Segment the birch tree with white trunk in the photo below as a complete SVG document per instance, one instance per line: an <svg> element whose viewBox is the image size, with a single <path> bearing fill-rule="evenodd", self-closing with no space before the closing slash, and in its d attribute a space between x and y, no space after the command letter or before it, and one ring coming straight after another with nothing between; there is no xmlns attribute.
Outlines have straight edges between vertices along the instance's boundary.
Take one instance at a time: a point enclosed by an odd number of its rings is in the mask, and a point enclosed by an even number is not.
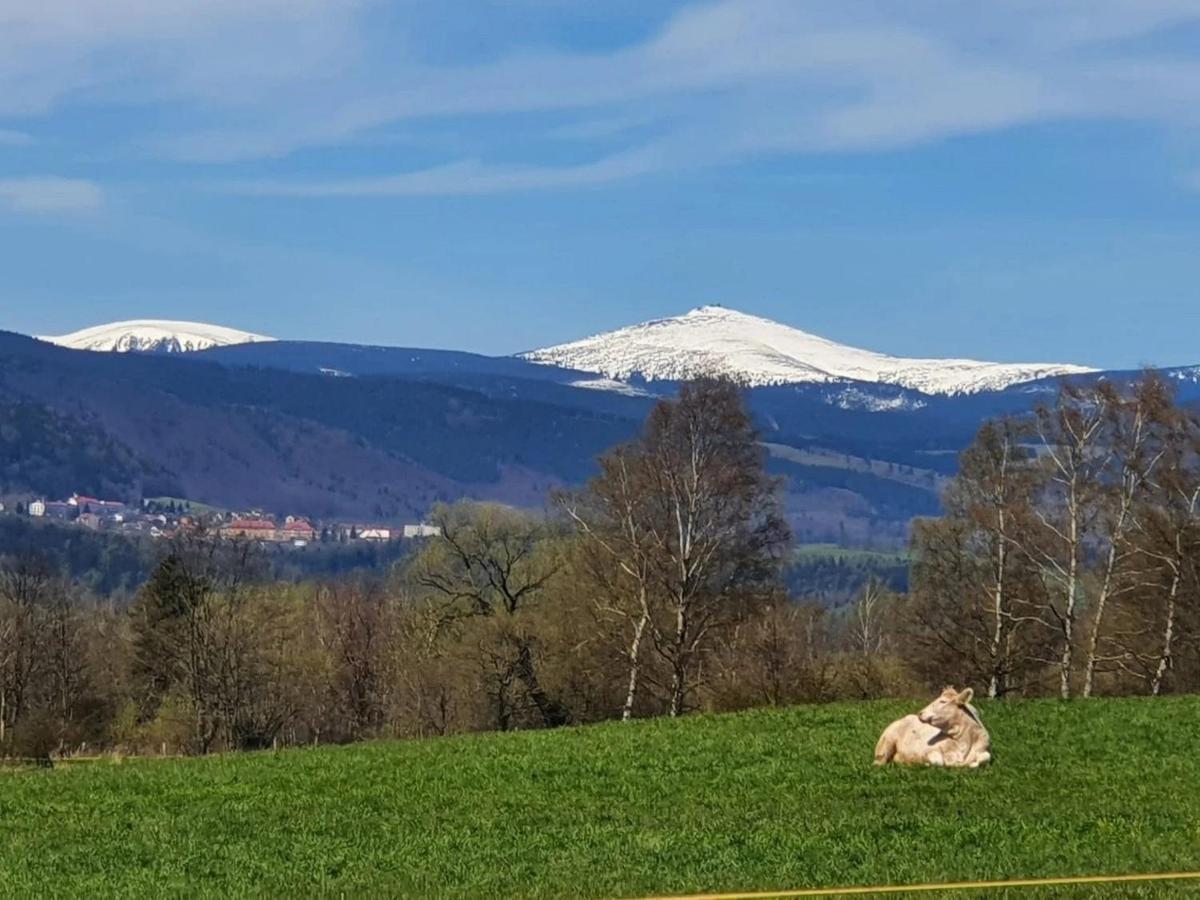
<svg viewBox="0 0 1200 900"><path fill-rule="evenodd" d="M642 436L602 457L600 474L580 496L565 499L565 507L583 540L609 557L620 576L606 605L629 623L629 690L623 715L630 715L634 694L645 674L641 655L650 649L664 674L667 712L673 716L684 713L701 674L700 662L716 633L737 621L746 604L776 591L778 568L789 534L778 510L775 481L765 474L763 452L739 389L727 381L705 379L683 385L677 399L660 401L650 413Z"/></svg>
<svg viewBox="0 0 1200 900"><path fill-rule="evenodd" d="M1087 637L1082 697L1091 697L1094 691L1097 667L1106 661L1102 656L1102 644L1109 605L1113 599L1138 584L1129 569L1137 551L1131 539L1137 527L1137 513L1163 453L1161 426L1168 422L1172 399L1161 379L1148 375L1124 393L1112 382L1101 382L1094 390L1094 402L1107 416L1105 439L1110 447L1104 454L1110 471L1101 472L1100 511L1097 521L1097 538L1100 551L1100 566Z"/></svg>
<svg viewBox="0 0 1200 900"><path fill-rule="evenodd" d="M1042 605L1038 620L1051 631L1058 646L1055 656L1044 661L1057 666L1060 698L1072 697L1078 623L1083 599L1083 580L1086 548L1095 531L1100 501L1100 487L1111 451L1105 439L1109 414L1106 399L1064 382L1053 406L1037 409L1036 422L1040 458L1046 472L1045 486L1034 513L1036 527L1020 546L1038 561L1050 589L1047 601Z"/></svg>

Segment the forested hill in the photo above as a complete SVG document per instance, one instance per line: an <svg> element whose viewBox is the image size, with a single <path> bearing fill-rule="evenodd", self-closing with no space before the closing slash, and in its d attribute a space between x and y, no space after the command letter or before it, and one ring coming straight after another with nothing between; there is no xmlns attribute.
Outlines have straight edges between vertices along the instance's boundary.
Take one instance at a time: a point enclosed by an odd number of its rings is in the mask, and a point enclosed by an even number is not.
<svg viewBox="0 0 1200 900"><path fill-rule="evenodd" d="M622 416L522 397L519 385L495 385L492 393L422 380L391 377L345 379L269 369L227 367L188 359L68 351L14 335L0 336L0 423L5 423L0 493L58 494L69 489L105 491L123 499L159 495L181 496L229 508L254 506L321 517L354 517L391 520L419 518L434 502L468 495L527 505L540 504L551 485L585 479L598 451L633 434L642 414Z"/></svg>

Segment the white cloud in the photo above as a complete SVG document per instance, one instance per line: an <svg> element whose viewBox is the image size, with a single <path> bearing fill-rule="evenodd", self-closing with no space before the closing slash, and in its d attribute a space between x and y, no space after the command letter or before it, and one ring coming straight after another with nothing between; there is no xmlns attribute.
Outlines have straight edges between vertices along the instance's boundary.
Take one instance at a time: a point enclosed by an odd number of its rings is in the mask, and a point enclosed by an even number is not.
<svg viewBox="0 0 1200 900"><path fill-rule="evenodd" d="M33 143L32 137L26 133L14 130L0 129L0 146L25 146Z"/></svg>
<svg viewBox="0 0 1200 900"><path fill-rule="evenodd" d="M432 64L420 56L421 30L415 14L409 31L402 4L383 40L373 29L376 5L366 0L50 0L37 4L0 0L0 114L110 101L171 103L170 132L136 132L130 138L145 152L183 162L217 164L284 157L301 149L351 144L386 126L462 128L464 145L446 156L484 162L453 162L376 178L332 180L317 174L297 183L262 180L232 190L319 196L489 192L569 186L744 160L755 155L892 149L1036 123L1074 119L1138 121L1187 135L1200 128L1200 66L1161 39L1173 29L1200 26L1197 0L1000 0L984 4L953 4L938 0L883 4L866 0L733 0L685 4L643 40L601 53L507 46L481 62ZM565 167L545 166L539 143L566 140L592 148L595 162ZM486 162L513 136L522 140L525 164ZM469 10L447 3L443 15L469 17Z"/></svg>
<svg viewBox="0 0 1200 900"><path fill-rule="evenodd" d="M230 107L267 102L274 91L322 77L327 65L337 67L354 53L357 0L59 0L0 0L0 115L41 115L65 104L117 100L140 102L175 98Z"/></svg>
<svg viewBox="0 0 1200 900"><path fill-rule="evenodd" d="M88 180L47 176L0 179L0 205L14 211L26 213L78 213L94 211L104 204L104 191L99 185Z"/></svg>
<svg viewBox="0 0 1200 900"><path fill-rule="evenodd" d="M385 176L327 181L262 181L236 182L224 185L222 189L234 193L262 196L326 197L430 196L475 195L572 187L582 187L632 178L652 172L658 167L651 153L635 153L606 158L595 162L572 166L490 166L474 161L463 161L425 169Z"/></svg>

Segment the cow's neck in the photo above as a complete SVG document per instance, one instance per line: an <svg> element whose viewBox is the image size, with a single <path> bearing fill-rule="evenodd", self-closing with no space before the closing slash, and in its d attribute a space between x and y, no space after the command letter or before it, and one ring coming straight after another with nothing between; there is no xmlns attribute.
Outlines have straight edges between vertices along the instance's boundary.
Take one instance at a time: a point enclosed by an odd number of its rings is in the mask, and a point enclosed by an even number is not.
<svg viewBox="0 0 1200 900"><path fill-rule="evenodd" d="M973 742L975 734L980 728L979 724L972 718L968 716L965 716L942 730L955 741L961 741L965 739L970 743Z"/></svg>
<svg viewBox="0 0 1200 900"><path fill-rule="evenodd" d="M969 734L973 739L974 733L983 728L973 709L968 705L961 705L962 715L950 726L944 730L952 739L959 740Z"/></svg>

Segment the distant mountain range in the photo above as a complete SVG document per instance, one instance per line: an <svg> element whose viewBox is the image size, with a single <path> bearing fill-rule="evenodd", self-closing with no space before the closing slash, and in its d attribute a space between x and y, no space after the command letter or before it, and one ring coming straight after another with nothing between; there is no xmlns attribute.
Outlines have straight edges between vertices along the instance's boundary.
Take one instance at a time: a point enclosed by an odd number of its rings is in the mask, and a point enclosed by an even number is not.
<svg viewBox="0 0 1200 900"><path fill-rule="evenodd" d="M188 352L238 344L274 341L268 337L225 327L199 323L163 320L132 320L91 327L61 336L43 336L38 339L73 349L96 351L156 353L166 352Z"/></svg>
<svg viewBox="0 0 1200 900"><path fill-rule="evenodd" d="M604 377L575 379L576 386L636 393L630 382L679 381L705 374L731 375L750 387L791 384L831 384L849 381L900 386L930 394L956 394L1000 390L1016 383L1094 371L1082 366L1057 363L1009 364L960 359L924 359L902 358L839 344L786 325L719 306L703 306L680 316L646 322L565 344L519 354L525 360ZM162 320L138 320L91 327L71 334L40 339L73 349L127 352L190 352L251 343L274 342L272 338L220 326ZM343 374L343 370L328 367L326 374Z"/></svg>
<svg viewBox="0 0 1200 900"><path fill-rule="evenodd" d="M684 315L518 356L489 356L453 351L274 340L208 325L154 322L89 329L99 337L63 336L83 346L136 352L85 352L0 332L0 498L81 493L129 499L167 494L230 508L258 507L279 512L378 523L418 519L434 502L466 496L540 508L550 487L582 483L593 471L595 455L636 433L656 397L673 393L680 378L716 371L742 378L774 472L783 477L789 518L800 539L900 545L912 517L937 513L940 491L979 423L989 416L1026 411L1052 394L1064 373L1079 379L1131 377L1134 373L1090 372L1082 367L900 359L846 347L771 322L713 306ZM1200 367L1168 369L1184 400L1200 400Z"/></svg>

